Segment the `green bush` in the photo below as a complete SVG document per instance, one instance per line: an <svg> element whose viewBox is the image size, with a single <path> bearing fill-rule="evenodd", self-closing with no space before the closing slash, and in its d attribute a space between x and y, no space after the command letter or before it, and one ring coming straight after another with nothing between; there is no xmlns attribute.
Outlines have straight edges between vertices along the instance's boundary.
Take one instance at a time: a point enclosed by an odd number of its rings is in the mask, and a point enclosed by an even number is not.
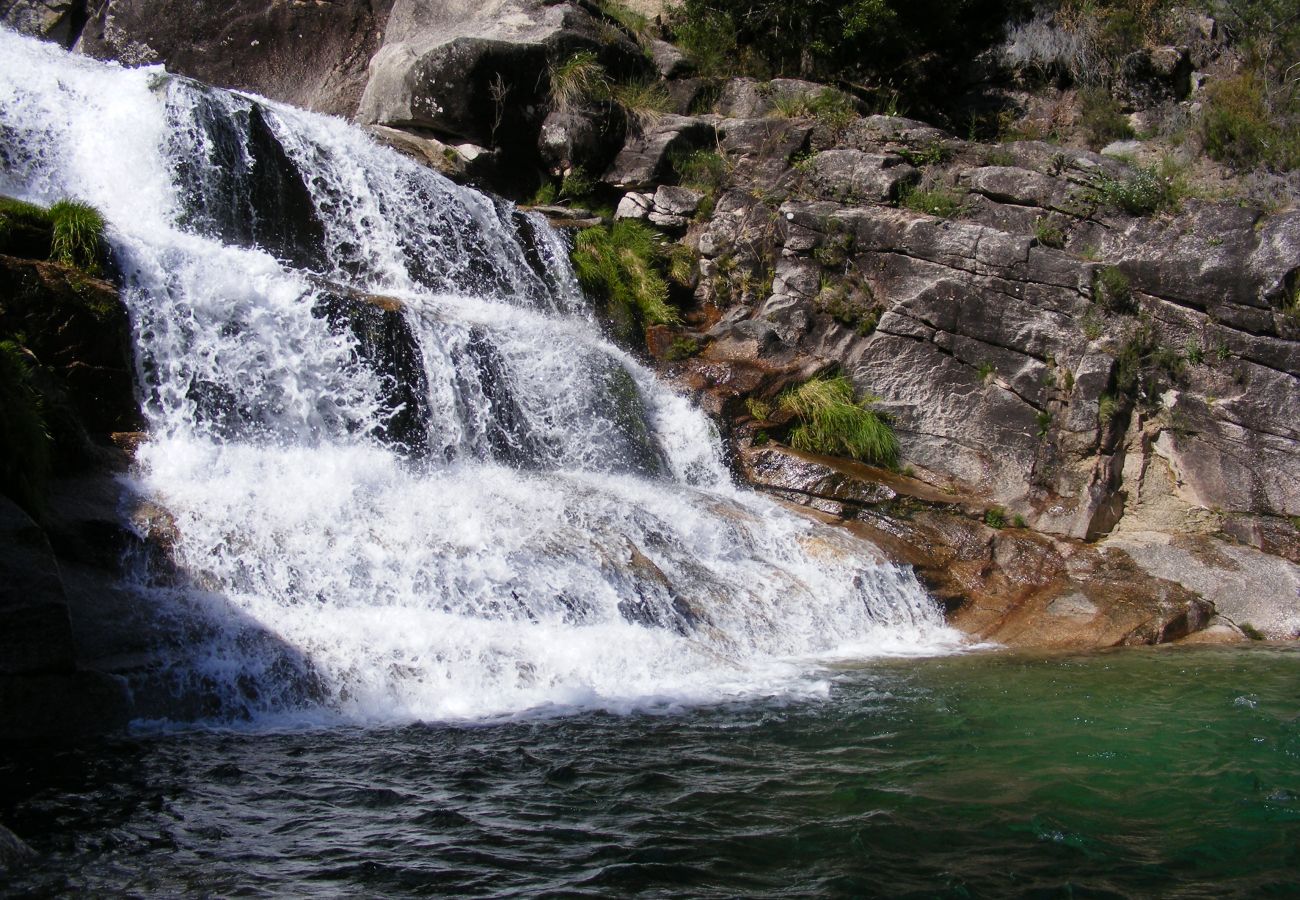
<svg viewBox="0 0 1300 900"><path fill-rule="evenodd" d="M951 100L952 71L1001 38L1008 14L1023 7L1023 0L806 0L797 4L784 0L686 0L670 20L677 42L692 56L705 75L769 77L784 76L854 84L858 92L884 98L906 91L905 103Z"/></svg>
<svg viewBox="0 0 1300 900"><path fill-rule="evenodd" d="M1118 208L1131 215L1144 216L1159 212L1176 212L1187 189L1181 177L1172 166L1167 164L1160 167L1140 167L1125 177L1117 178L1102 173L1093 181L1096 200Z"/></svg>
<svg viewBox="0 0 1300 900"><path fill-rule="evenodd" d="M1000 529L1006 527L1007 523L1005 510L1001 507L992 507L986 511L983 518L984 524L991 528Z"/></svg>
<svg viewBox="0 0 1300 900"><path fill-rule="evenodd" d="M652 324L676 324L680 318L678 312L668 304L668 285L661 271L664 261L664 251L658 234L646 225L632 220L621 220L608 227L599 226L583 230L577 236L572 256L575 271L583 287L604 300L619 332L626 339L631 339L639 328Z"/></svg>
<svg viewBox="0 0 1300 900"><path fill-rule="evenodd" d="M47 429L41 396L33 384L33 373L28 355L17 343L3 340L0 344L0 489L33 516L38 516L42 507L46 480L49 474L52 441Z"/></svg>
<svg viewBox="0 0 1300 900"><path fill-rule="evenodd" d="M1082 89L1079 94L1080 110L1080 123L1088 144L1092 149L1097 150L1114 141L1132 138L1134 134L1126 116L1121 112L1118 104L1104 88L1093 86Z"/></svg>
<svg viewBox="0 0 1300 900"><path fill-rule="evenodd" d="M897 466L899 446L893 429L881 414L870 407L877 399L869 396L858 402L852 383L846 376L818 378L783 393L779 400L780 408L797 419L799 423L790 433L790 445L799 450L830 455L845 455L870 463L892 467Z"/></svg>
<svg viewBox="0 0 1300 900"><path fill-rule="evenodd" d="M1264 166L1280 170L1289 170L1300 166L1300 140L1295 121L1287 122L1278 112L1270 110L1264 79L1248 70L1234 77L1214 82L1207 87L1201 124L1201 134L1206 153L1215 159L1244 170Z"/></svg>
<svg viewBox="0 0 1300 900"><path fill-rule="evenodd" d="M674 339L664 354L664 358L669 361L681 361L694 356L700 352L702 348L698 340L683 336Z"/></svg>

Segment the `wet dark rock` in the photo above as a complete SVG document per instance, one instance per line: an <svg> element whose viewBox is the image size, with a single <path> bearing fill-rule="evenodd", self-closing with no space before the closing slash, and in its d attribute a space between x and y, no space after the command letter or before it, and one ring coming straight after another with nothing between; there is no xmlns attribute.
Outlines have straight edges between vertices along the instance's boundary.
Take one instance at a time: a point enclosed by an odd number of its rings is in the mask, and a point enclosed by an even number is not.
<svg viewBox="0 0 1300 900"><path fill-rule="evenodd" d="M542 124L539 145L543 161L553 171L559 173L576 168L586 172L602 172L608 167L622 147L628 130L627 116L619 104L604 102L580 108L551 111Z"/></svg>
<svg viewBox="0 0 1300 900"><path fill-rule="evenodd" d="M13 870L35 859L37 855L35 851L8 829L0 824L0 871Z"/></svg>
<svg viewBox="0 0 1300 900"><path fill-rule="evenodd" d="M347 331L355 338L358 361L376 373L386 386L386 400L383 420L376 428L376 437L400 452L413 456L424 456L428 451L428 392L423 363L416 337L404 316L400 302L393 299L341 289L320 291L312 314L328 321L332 328Z"/></svg>
<svg viewBox="0 0 1300 900"><path fill-rule="evenodd" d="M49 399L50 423L70 465L96 455L88 446L89 434L105 436L108 432L133 430L140 422L134 394L134 366L129 323L115 287L108 282L62 264L0 255L0 335L21 335L40 366L41 385Z"/></svg>

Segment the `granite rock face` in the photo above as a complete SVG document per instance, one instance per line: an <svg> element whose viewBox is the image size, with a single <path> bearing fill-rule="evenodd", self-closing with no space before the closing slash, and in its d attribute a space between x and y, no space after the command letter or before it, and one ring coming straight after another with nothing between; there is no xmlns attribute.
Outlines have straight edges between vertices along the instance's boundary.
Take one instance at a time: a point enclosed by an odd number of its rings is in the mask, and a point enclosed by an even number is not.
<svg viewBox="0 0 1300 900"><path fill-rule="evenodd" d="M592 52L613 78L648 74L651 65L631 38L583 7L526 0L496 0L492 2L395 0L381 47L371 62L369 77L357 116L362 123L425 131L443 140L451 138L491 147L504 143L516 154L535 153L539 134L548 114L549 66L579 52Z"/></svg>
<svg viewBox="0 0 1300 900"><path fill-rule="evenodd" d="M236 0L222 3L211 0L110 0L96 5L75 46L78 51L95 57L116 59L131 65L165 63L170 71L224 87L238 88L317 111L344 116L353 116L367 79L367 66L378 47L393 0L269 3L264 0Z"/></svg>

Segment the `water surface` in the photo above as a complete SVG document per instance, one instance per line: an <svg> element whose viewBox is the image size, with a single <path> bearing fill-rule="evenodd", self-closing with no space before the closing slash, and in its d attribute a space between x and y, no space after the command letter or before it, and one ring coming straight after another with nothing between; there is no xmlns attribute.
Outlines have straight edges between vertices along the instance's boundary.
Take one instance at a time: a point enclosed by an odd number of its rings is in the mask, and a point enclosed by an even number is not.
<svg viewBox="0 0 1300 900"><path fill-rule="evenodd" d="M63 752L33 746L0 755L0 818L43 853L43 863L7 883L8 894L280 896L516 895L1034 897L1285 897L1300 893L1300 647L1168 648L1045 658L995 654L848 664L829 670L827 696L626 714L592 712L467 725L268 732L213 731L147 734Z"/></svg>

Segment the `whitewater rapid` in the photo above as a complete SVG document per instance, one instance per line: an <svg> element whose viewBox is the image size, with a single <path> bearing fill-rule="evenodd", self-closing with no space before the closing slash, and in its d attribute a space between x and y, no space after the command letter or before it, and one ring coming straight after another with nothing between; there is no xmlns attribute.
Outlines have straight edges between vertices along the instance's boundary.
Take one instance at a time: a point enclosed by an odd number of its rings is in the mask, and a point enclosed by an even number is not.
<svg viewBox="0 0 1300 900"><path fill-rule="evenodd" d="M885 562L870 545L732 485L712 422L624 351L605 341L569 267L563 238L535 216L453 183L384 147L343 121L212 88L150 68L129 69L80 58L0 29L0 192L43 203L74 196L102 210L133 326L141 400L151 438L138 451L130 489L174 518L176 572L142 571L133 587L152 615L174 619L184 639L160 651L150 674L176 694L214 698L217 719L267 722L295 716L365 723L469 719L556 709L625 709L826 691L815 661L830 656L940 652L957 641L911 573Z"/></svg>

